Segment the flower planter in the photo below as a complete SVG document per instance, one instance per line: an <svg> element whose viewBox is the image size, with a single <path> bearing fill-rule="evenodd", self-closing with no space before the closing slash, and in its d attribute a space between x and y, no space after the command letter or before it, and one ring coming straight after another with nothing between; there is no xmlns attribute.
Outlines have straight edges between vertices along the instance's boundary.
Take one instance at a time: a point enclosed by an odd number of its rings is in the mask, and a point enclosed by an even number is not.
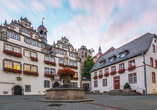
<svg viewBox="0 0 157 110"><path fill-rule="evenodd" d="M70 66L71 68L78 69L78 67L76 66Z"/></svg>
<svg viewBox="0 0 157 110"><path fill-rule="evenodd" d="M67 77L68 76L73 77L75 75L75 71L69 68L62 68L64 69L59 69L57 73L58 75L59 76L63 78L63 76Z"/></svg>
<svg viewBox="0 0 157 110"><path fill-rule="evenodd" d="M135 69L137 67L135 66L130 66L129 68L128 66L128 71L131 71Z"/></svg>
<svg viewBox="0 0 157 110"><path fill-rule="evenodd" d="M45 73L44 76L47 77L54 78L54 74L49 74Z"/></svg>
<svg viewBox="0 0 157 110"><path fill-rule="evenodd" d="M40 75L36 72L24 71L22 72L26 75L30 75L37 76Z"/></svg>
<svg viewBox="0 0 157 110"><path fill-rule="evenodd" d="M34 57L31 57L29 58L33 61L36 61L37 63L38 59L39 58Z"/></svg>
<svg viewBox="0 0 157 110"><path fill-rule="evenodd" d="M105 73L104 76L107 77L109 76L109 73Z"/></svg>
<svg viewBox="0 0 157 110"><path fill-rule="evenodd" d="M125 69L121 69L117 72L120 74L124 73L125 71Z"/></svg>
<svg viewBox="0 0 157 110"><path fill-rule="evenodd" d="M131 88L125 88L124 87L123 92L131 92Z"/></svg>
<svg viewBox="0 0 157 110"><path fill-rule="evenodd" d="M101 79L103 76L104 75L101 75L97 76Z"/></svg>
<svg viewBox="0 0 157 110"><path fill-rule="evenodd" d="M92 78L96 80L97 78L97 76L95 76Z"/></svg>
<svg viewBox="0 0 157 110"><path fill-rule="evenodd" d="M3 50L3 54L4 53L8 55L14 56L19 58L23 58L22 57L21 53L11 51L7 50Z"/></svg>
<svg viewBox="0 0 157 110"><path fill-rule="evenodd" d="M118 72L115 71L113 71L109 73L111 74L109 75L114 75Z"/></svg>
<svg viewBox="0 0 157 110"><path fill-rule="evenodd" d="M78 77L73 77L72 80L78 80Z"/></svg>
<svg viewBox="0 0 157 110"><path fill-rule="evenodd" d="M21 74L23 72L20 70L15 69L5 68L4 66L3 71L7 72L18 73L16 74Z"/></svg>
<svg viewBox="0 0 157 110"><path fill-rule="evenodd" d="M56 66L56 63L55 62L51 62L46 60L44 60L44 63L49 65Z"/></svg>
<svg viewBox="0 0 157 110"><path fill-rule="evenodd" d="M63 63L59 63L59 66L63 67L65 65Z"/></svg>

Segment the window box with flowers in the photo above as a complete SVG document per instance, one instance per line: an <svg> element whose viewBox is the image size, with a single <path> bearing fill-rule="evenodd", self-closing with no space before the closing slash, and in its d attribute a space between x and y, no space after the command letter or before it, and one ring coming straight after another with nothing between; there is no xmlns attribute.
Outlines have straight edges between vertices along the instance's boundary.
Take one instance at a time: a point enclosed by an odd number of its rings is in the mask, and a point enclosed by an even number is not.
<svg viewBox="0 0 157 110"><path fill-rule="evenodd" d="M78 77L73 77L72 80L78 80Z"/></svg>
<svg viewBox="0 0 157 110"><path fill-rule="evenodd" d="M107 77L109 76L109 73L105 73L104 76Z"/></svg>
<svg viewBox="0 0 157 110"><path fill-rule="evenodd" d="M32 75L37 76L40 75L36 72L24 71L22 72L26 75Z"/></svg>
<svg viewBox="0 0 157 110"><path fill-rule="evenodd" d="M63 67L65 65L63 63L59 63L59 66Z"/></svg>
<svg viewBox="0 0 157 110"><path fill-rule="evenodd" d="M96 80L97 78L97 76L95 76L92 78Z"/></svg>
<svg viewBox="0 0 157 110"><path fill-rule="evenodd" d="M46 60L44 60L44 63L47 64L54 66L56 66L56 63L55 62L51 62Z"/></svg>
<svg viewBox="0 0 157 110"><path fill-rule="evenodd" d="M101 73L98 77L101 79L103 76Z"/></svg>
<svg viewBox="0 0 157 110"><path fill-rule="evenodd" d="M79 69L77 68L79 67L71 65L70 67L75 69Z"/></svg>
<svg viewBox="0 0 157 110"><path fill-rule="evenodd" d="M21 53L15 52L8 50L3 50L3 53L13 56L20 58L22 58L22 57Z"/></svg>
<svg viewBox="0 0 157 110"><path fill-rule="evenodd" d="M46 73L43 75L46 77L54 78L54 74L50 74Z"/></svg>
<svg viewBox="0 0 157 110"><path fill-rule="evenodd" d="M135 69L137 67L135 66L130 66L129 68L128 66L128 71L131 71Z"/></svg>
<svg viewBox="0 0 157 110"><path fill-rule="evenodd" d="M114 75L118 72L115 71L113 71L109 73L111 74L109 75Z"/></svg>
<svg viewBox="0 0 157 110"><path fill-rule="evenodd" d="M30 57L31 60L34 61L38 61L38 58L34 57Z"/></svg>
<svg viewBox="0 0 157 110"><path fill-rule="evenodd" d="M126 69L121 69L117 72L120 74L124 73Z"/></svg>
<svg viewBox="0 0 157 110"><path fill-rule="evenodd" d="M20 74L23 72L20 70L8 68L6 68L4 66L3 71L8 72L10 72Z"/></svg>

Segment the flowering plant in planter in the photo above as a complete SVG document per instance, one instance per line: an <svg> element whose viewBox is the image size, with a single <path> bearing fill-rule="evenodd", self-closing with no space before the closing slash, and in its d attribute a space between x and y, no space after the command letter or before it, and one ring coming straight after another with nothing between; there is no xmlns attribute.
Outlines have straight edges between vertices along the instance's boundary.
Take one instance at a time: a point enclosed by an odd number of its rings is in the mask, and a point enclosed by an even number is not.
<svg viewBox="0 0 157 110"><path fill-rule="evenodd" d="M129 68L128 66L128 71L134 70L136 67L137 66L130 66Z"/></svg>
<svg viewBox="0 0 157 110"><path fill-rule="evenodd" d="M109 76L109 73L105 73L104 76L107 77Z"/></svg>
<svg viewBox="0 0 157 110"><path fill-rule="evenodd" d="M78 69L78 67L76 66L72 66L74 65L70 66L71 68Z"/></svg>
<svg viewBox="0 0 157 110"><path fill-rule="evenodd" d="M98 77L101 79L103 76L101 73Z"/></svg>
<svg viewBox="0 0 157 110"><path fill-rule="evenodd" d="M15 52L8 50L3 50L3 53L13 56L20 58L22 58L22 57L21 53Z"/></svg>
<svg viewBox="0 0 157 110"><path fill-rule="evenodd" d="M60 77L67 76L65 77L70 76L72 79L75 74L75 71L69 68L62 68L64 69L59 69L57 73L59 77L60 75Z"/></svg>
<svg viewBox="0 0 157 110"><path fill-rule="evenodd" d="M120 69L118 72L119 74L124 73L126 69Z"/></svg>
<svg viewBox="0 0 157 110"><path fill-rule="evenodd" d="M54 78L54 74L50 74L46 73L44 75L45 77L49 77Z"/></svg>
<svg viewBox="0 0 157 110"><path fill-rule="evenodd" d="M38 61L38 58L34 57L30 57L31 60L34 61Z"/></svg>
<svg viewBox="0 0 157 110"><path fill-rule="evenodd" d="M7 72L11 72L21 74L23 72L20 70L15 69L5 68L4 66L3 71Z"/></svg>
<svg viewBox="0 0 157 110"><path fill-rule="evenodd" d="M65 65L62 63L58 63L60 64L58 65L63 67Z"/></svg>
<svg viewBox="0 0 157 110"><path fill-rule="evenodd" d="M26 75L32 75L37 76L40 75L36 72L24 71L22 72Z"/></svg>
<svg viewBox="0 0 157 110"><path fill-rule="evenodd" d="M92 78L96 80L97 78L97 76L95 76Z"/></svg>
<svg viewBox="0 0 157 110"><path fill-rule="evenodd" d="M73 77L72 80L78 80L78 77Z"/></svg>
<svg viewBox="0 0 157 110"><path fill-rule="evenodd" d="M51 62L46 60L44 60L44 63L47 64L51 64L52 66L56 66L56 63L55 62Z"/></svg>
<svg viewBox="0 0 157 110"><path fill-rule="evenodd" d="M111 70L110 75L114 75L118 72L115 71L112 71Z"/></svg>

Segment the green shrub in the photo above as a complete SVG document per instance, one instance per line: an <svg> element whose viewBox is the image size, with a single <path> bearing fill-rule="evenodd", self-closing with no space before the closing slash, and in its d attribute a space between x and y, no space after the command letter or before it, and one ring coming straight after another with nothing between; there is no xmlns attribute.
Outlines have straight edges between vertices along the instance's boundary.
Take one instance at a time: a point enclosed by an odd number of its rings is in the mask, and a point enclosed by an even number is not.
<svg viewBox="0 0 157 110"><path fill-rule="evenodd" d="M124 88L130 88L130 86L127 82L124 86Z"/></svg>

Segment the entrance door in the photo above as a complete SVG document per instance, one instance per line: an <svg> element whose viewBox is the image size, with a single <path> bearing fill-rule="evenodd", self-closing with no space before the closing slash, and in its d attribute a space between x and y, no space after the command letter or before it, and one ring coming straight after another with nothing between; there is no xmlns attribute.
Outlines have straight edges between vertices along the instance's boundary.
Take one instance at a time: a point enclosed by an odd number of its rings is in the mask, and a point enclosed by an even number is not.
<svg viewBox="0 0 157 110"><path fill-rule="evenodd" d="M53 84L53 88L57 87L58 85L59 87L59 83L57 82L56 82Z"/></svg>
<svg viewBox="0 0 157 110"><path fill-rule="evenodd" d="M14 89L14 95L22 95L22 90L20 86L15 86Z"/></svg>
<svg viewBox="0 0 157 110"><path fill-rule="evenodd" d="M120 89L120 80L119 76L115 77L114 78L114 89Z"/></svg>

